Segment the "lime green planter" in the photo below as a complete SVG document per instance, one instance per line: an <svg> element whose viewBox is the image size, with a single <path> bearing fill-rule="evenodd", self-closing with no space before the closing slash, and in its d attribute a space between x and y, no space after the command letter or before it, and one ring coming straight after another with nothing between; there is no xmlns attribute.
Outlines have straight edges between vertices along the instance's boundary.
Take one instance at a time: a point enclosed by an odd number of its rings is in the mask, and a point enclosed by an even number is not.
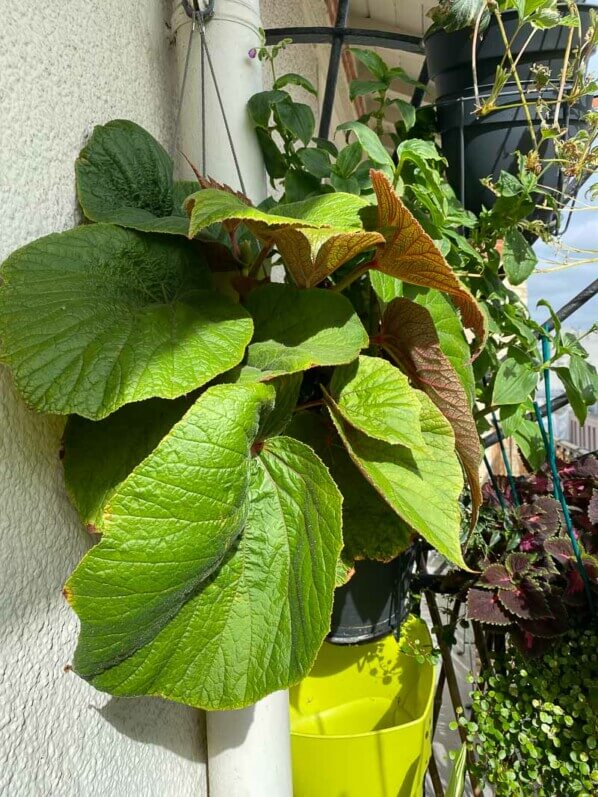
<svg viewBox="0 0 598 797"><path fill-rule="evenodd" d="M377 642L355 646L338 646L324 643L310 675L290 691L294 797L420 797L431 748L431 730L434 689L434 668L430 663L418 664L413 657L400 653L397 640L391 635ZM420 639L423 647L432 643L426 625L418 618L410 617L403 626L402 634L413 640Z"/></svg>

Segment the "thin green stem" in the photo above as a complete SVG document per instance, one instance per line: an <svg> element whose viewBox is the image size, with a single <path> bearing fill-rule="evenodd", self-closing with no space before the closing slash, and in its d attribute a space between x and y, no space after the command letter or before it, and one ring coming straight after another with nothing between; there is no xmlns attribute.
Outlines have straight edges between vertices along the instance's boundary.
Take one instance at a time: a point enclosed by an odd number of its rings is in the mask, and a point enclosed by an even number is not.
<svg viewBox="0 0 598 797"><path fill-rule="evenodd" d="M348 287L355 281L365 274L369 270L375 265L372 261L371 263L364 264L356 268L342 279L333 287L330 289L334 292L340 293Z"/></svg>
<svg viewBox="0 0 598 797"><path fill-rule="evenodd" d="M553 127L560 129L559 120L560 110L565 89L568 67L571 51L573 41L574 29L571 27L568 35L564 60L562 69L558 95L553 118Z"/></svg>
<svg viewBox="0 0 598 797"><path fill-rule="evenodd" d="M256 278L262 265L267 258L273 248L271 244L264 245L255 259L247 275L252 278Z"/></svg>
<svg viewBox="0 0 598 797"><path fill-rule="evenodd" d="M531 116L523 87L520 80L510 48L509 42L500 12L494 8L494 13L510 64L512 75L520 95L522 101L522 105L531 136L536 150L538 147L538 142L536 133Z"/></svg>

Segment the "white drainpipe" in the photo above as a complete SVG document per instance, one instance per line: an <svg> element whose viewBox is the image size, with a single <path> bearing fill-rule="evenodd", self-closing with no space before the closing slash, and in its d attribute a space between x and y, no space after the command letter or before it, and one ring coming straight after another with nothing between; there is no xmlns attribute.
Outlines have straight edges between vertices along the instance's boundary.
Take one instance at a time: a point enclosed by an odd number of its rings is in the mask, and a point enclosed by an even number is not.
<svg viewBox="0 0 598 797"><path fill-rule="evenodd" d="M207 713L209 797L292 797L288 692L283 691L270 695L247 709ZM248 57L248 51L259 43L259 0L215 0L215 15L206 24L207 41L247 194L256 203L266 197L266 176L256 138L247 118L246 103L251 95L262 89L261 65ZM211 77L206 63L205 88L206 174L239 190L240 185ZM200 169L202 165L201 70L199 30L194 35L184 100L180 121L178 148ZM179 4L173 13L172 28L176 36L177 92L183 79L191 21ZM192 177L187 167L179 164L180 175Z"/></svg>

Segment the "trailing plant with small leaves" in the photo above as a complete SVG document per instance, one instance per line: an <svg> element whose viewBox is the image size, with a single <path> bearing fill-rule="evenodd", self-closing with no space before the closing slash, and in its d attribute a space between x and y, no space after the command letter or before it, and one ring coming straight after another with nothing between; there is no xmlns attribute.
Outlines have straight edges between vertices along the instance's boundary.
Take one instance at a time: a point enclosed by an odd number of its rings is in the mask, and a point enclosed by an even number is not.
<svg viewBox="0 0 598 797"><path fill-rule="evenodd" d="M36 410L69 416L63 440L67 491L87 528L98 540L70 577L63 592L82 622L73 668L97 688L117 695L153 694L212 710L246 706L306 675L329 628L334 586L360 557L388 560L404 550L419 534L458 567L465 567L460 546L460 499L465 473L472 486L474 518L481 495L476 467L481 454L471 410L470 356L462 324L471 329L475 352L486 339L485 318L476 300L395 191L390 159L385 170L370 169L371 198L331 191L296 202L254 206L248 198L201 176L200 184L172 182L172 162L158 142L133 122L118 120L97 128L77 161L77 194L88 224L34 241L11 255L3 265L0 298L3 356L25 401ZM361 303L361 286L372 274L386 277L405 287L405 295L389 302ZM278 120L298 117L293 106L282 98L272 103ZM285 267L282 285L269 281L273 263Z"/></svg>
<svg viewBox="0 0 598 797"><path fill-rule="evenodd" d="M466 730L469 748L476 753L472 772L480 783L490 785L498 797L554 797L558 795L575 795L579 797L592 797L598 789L598 637L591 631L577 632L566 635L550 652L536 659L523 659L518 651L509 649L506 655L496 662L494 670L482 673L481 684L472 694L472 719L460 716L459 723Z"/></svg>

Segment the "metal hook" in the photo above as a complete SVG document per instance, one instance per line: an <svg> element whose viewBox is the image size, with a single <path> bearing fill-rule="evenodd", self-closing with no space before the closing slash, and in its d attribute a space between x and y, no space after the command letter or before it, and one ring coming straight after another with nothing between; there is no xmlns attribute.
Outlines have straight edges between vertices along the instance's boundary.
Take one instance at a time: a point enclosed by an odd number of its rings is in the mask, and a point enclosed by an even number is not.
<svg viewBox="0 0 598 797"><path fill-rule="evenodd" d="M208 2L204 9L199 8L200 0L182 0L182 5L186 13L190 18L194 19L198 18L204 22L212 18L215 12L214 5L215 7L215 0L208 0Z"/></svg>

